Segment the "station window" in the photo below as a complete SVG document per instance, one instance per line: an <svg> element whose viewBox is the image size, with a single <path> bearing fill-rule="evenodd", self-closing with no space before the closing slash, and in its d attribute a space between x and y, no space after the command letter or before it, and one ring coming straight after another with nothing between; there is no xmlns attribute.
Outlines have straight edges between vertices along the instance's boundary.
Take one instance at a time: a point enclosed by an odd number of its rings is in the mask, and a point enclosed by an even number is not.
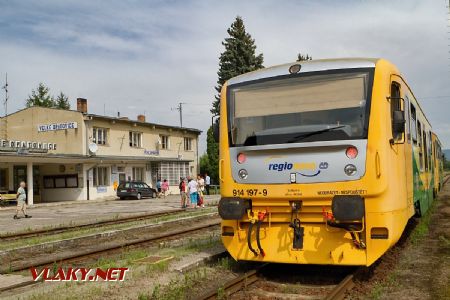
<svg viewBox="0 0 450 300"><path fill-rule="evenodd" d="M45 189L62 188L78 188L78 175L76 174L73 174L69 175L62 175L48 176L44 176L43 180Z"/></svg>
<svg viewBox="0 0 450 300"><path fill-rule="evenodd" d="M184 150L187 151L191 151L192 149L192 143L193 139L188 137L184 137Z"/></svg>
<svg viewBox="0 0 450 300"><path fill-rule="evenodd" d="M0 171L0 191L2 192L6 192L8 191L7 180L8 173L8 169L4 168L1 168Z"/></svg>
<svg viewBox="0 0 450 300"><path fill-rule="evenodd" d="M139 132L130 131L129 134L129 143L130 147L141 148L142 146L142 134L143 133Z"/></svg>
<svg viewBox="0 0 450 300"><path fill-rule="evenodd" d="M106 145L107 143L107 135L108 129L104 128L93 127L93 142L100 145Z"/></svg>
<svg viewBox="0 0 450 300"><path fill-rule="evenodd" d="M93 185L96 186L108 186L109 184L109 178L108 167L97 167L93 169Z"/></svg>
<svg viewBox="0 0 450 300"><path fill-rule="evenodd" d="M169 149L170 145L170 143L169 136L165 135L160 135L161 147L161 149Z"/></svg>
<svg viewBox="0 0 450 300"><path fill-rule="evenodd" d="M132 170L132 179L135 181L144 181L144 168L142 167L133 167Z"/></svg>

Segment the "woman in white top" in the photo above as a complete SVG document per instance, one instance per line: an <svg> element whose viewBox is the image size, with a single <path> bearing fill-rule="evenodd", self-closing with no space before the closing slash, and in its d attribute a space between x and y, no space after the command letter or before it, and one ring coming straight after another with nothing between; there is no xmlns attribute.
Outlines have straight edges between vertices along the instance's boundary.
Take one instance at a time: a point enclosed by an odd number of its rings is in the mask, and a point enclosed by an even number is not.
<svg viewBox="0 0 450 300"><path fill-rule="evenodd" d="M191 203L192 207L197 208L198 196L198 184L196 180L190 179L188 183L188 187Z"/></svg>

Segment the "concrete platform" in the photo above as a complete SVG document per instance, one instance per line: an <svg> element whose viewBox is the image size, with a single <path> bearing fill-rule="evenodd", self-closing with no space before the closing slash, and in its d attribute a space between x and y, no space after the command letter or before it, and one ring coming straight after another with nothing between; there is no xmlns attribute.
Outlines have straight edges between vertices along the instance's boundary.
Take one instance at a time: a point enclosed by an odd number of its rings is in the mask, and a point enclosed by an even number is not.
<svg viewBox="0 0 450 300"><path fill-rule="evenodd" d="M18 220L12 219L15 212L15 207L0 208L0 235L3 234L28 230L36 230L50 227L57 227L63 225L70 225L90 223L95 221L112 219L138 215L149 213L180 209L180 197L177 195L170 195L165 198L134 200L113 200L77 201L37 204L32 207L28 208L28 214L33 217L29 219L22 218ZM216 203L220 198L219 194L211 196L205 196L205 203Z"/></svg>
<svg viewBox="0 0 450 300"><path fill-rule="evenodd" d="M0 292L8 289L15 288L31 284L35 283L34 282L31 276L13 275L4 275L0 274Z"/></svg>

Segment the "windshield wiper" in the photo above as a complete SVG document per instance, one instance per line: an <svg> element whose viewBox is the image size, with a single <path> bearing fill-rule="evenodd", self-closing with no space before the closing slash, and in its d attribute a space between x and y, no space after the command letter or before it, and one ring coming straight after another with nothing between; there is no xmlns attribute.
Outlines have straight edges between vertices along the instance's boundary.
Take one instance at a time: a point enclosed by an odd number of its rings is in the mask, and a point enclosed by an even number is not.
<svg viewBox="0 0 450 300"><path fill-rule="evenodd" d="M311 132L304 134L296 136L292 139L287 141L289 143L297 142L302 140L308 137L319 134L327 132L341 128L346 127L346 125L340 125L338 126L332 127L316 131Z"/></svg>

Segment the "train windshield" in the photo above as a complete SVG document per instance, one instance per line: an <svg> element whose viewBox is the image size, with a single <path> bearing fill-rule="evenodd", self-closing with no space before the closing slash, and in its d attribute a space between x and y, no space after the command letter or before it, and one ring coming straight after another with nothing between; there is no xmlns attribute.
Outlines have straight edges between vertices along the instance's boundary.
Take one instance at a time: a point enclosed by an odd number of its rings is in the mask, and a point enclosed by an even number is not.
<svg viewBox="0 0 450 300"><path fill-rule="evenodd" d="M289 78L264 80L253 83L230 86L228 96L229 118L230 122L229 131L232 146L247 146L337 140L367 138L367 127L368 123L370 88L370 71L356 72L341 71L341 72L322 74L318 72Z"/></svg>

